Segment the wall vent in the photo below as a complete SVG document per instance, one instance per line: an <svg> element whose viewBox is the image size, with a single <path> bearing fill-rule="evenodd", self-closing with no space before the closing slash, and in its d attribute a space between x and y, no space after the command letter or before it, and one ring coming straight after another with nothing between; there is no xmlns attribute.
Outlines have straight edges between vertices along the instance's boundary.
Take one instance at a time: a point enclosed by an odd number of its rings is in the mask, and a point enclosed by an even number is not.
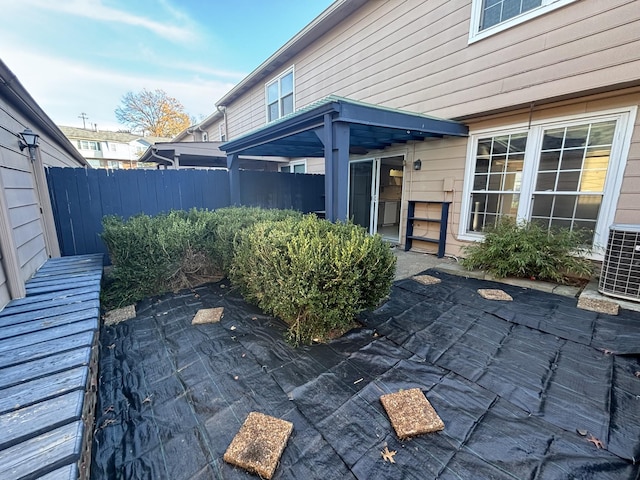
<svg viewBox="0 0 640 480"><path fill-rule="evenodd" d="M603 294L634 301L640 301L640 225L633 225L615 224L610 227L610 232L601 273L598 290Z"/></svg>

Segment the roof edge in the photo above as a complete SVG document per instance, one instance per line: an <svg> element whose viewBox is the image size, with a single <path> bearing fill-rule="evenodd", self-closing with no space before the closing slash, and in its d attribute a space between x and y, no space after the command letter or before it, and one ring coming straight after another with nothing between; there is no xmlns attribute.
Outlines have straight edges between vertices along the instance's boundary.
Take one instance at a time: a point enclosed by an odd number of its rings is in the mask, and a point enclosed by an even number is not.
<svg viewBox="0 0 640 480"><path fill-rule="evenodd" d="M246 90L270 74L283 63L297 54L318 38L332 29L359 8L365 4L368 0L337 0L313 20L242 80L235 86L216 103L217 106L224 106L238 97ZM277 63L280 58L283 62Z"/></svg>
<svg viewBox="0 0 640 480"><path fill-rule="evenodd" d="M78 151L48 115L44 111L33 98L21 83L17 77L0 58L0 87L5 87L5 92L9 94L9 102L29 120L33 122L40 130L45 132L55 140L73 159L77 161L80 165L90 167L89 163Z"/></svg>

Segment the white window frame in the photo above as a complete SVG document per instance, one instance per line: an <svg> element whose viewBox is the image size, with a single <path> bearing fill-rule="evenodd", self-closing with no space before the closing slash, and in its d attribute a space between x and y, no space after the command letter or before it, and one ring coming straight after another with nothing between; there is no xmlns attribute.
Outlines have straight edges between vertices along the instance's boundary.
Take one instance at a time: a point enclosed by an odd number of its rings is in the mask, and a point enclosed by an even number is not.
<svg viewBox="0 0 640 480"><path fill-rule="evenodd" d="M306 170L302 173L307 173L307 161L308 160L305 159L301 160L291 161L289 164L281 166L280 172L282 172L282 167L288 167L289 174L290 173L294 173L294 168L295 166L304 165L304 170Z"/></svg>
<svg viewBox="0 0 640 480"><path fill-rule="evenodd" d="M292 113L296 110L295 106L296 104L295 71L293 65L288 68L266 83L264 88L265 110L265 123L267 124L277 120L283 117L282 113L282 106L281 79L291 73L293 77L292 86L292 100L293 104L292 109ZM268 88L276 82L278 83L278 117L273 119L269 120Z"/></svg>
<svg viewBox="0 0 640 480"><path fill-rule="evenodd" d="M526 220L530 219L536 174L538 170L543 132L548 129L616 119L616 125L600 211L598 216L594 238L592 259L602 259L608 237L609 227L614 221L617 206L630 147L638 106L627 107L591 113L552 118L507 126L502 128L484 129L470 132L468 144L463 193L460 216L458 239L468 241L481 241L484 237L483 233L467 232L471 213L471 194L473 185L477 147L479 138L527 132L528 136L524 159L524 165L517 220Z"/></svg>
<svg viewBox="0 0 640 480"><path fill-rule="evenodd" d="M218 128L219 132L219 138L221 142L225 142L226 140L226 125L225 123L221 123Z"/></svg>
<svg viewBox="0 0 640 480"><path fill-rule="evenodd" d="M208 142L208 132L204 131L202 133L202 142Z"/></svg>
<svg viewBox="0 0 640 480"><path fill-rule="evenodd" d="M471 44L522 23L577 1L578 0L542 0L542 5L499 23L483 30L480 29L484 0L472 0L472 5L470 26L469 39L468 43Z"/></svg>

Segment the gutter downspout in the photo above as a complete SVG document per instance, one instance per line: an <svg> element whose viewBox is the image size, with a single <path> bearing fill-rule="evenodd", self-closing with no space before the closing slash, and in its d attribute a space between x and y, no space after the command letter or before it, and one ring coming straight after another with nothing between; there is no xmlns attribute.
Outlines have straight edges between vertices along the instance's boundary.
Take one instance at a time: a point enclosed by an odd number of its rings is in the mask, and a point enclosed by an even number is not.
<svg viewBox="0 0 640 480"><path fill-rule="evenodd" d="M216 109L221 113L223 114L223 119L225 131L225 138L227 142L229 139L228 127L227 116L227 107L223 105L217 106L219 105L216 105Z"/></svg>
<svg viewBox="0 0 640 480"><path fill-rule="evenodd" d="M169 162L173 168L173 166L175 166L173 161L168 159L168 158L160 156L156 153L157 149L156 147L151 147L151 155L152 157L162 161L164 165L164 163ZM166 168L166 163L165 165L165 170Z"/></svg>

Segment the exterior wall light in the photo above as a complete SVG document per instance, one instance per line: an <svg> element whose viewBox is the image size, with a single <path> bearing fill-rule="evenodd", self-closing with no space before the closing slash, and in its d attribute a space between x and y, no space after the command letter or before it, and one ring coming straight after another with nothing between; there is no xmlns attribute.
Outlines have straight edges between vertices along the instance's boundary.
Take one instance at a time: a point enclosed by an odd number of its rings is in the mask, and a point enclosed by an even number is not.
<svg viewBox="0 0 640 480"><path fill-rule="evenodd" d="M19 141L19 147L22 152L26 148L28 148L31 159L33 160L33 150L38 144L39 135L35 133L29 128L25 128L25 130L21 133L17 134Z"/></svg>
<svg viewBox="0 0 640 480"><path fill-rule="evenodd" d="M421 170L422 162L420 159L418 159L413 162L413 169L417 171L420 170Z"/></svg>

